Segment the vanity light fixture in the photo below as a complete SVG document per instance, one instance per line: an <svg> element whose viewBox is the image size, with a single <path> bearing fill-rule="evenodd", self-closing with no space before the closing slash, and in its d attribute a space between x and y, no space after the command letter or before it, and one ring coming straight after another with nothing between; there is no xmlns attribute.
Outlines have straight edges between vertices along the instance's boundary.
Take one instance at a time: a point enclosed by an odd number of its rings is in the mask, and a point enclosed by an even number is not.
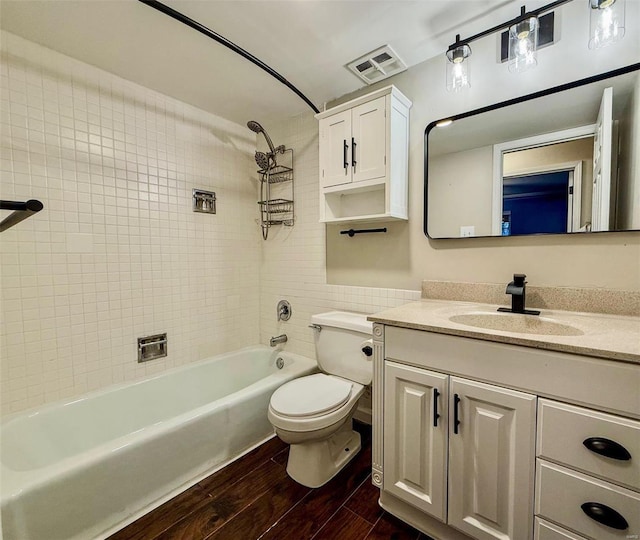
<svg viewBox="0 0 640 540"><path fill-rule="evenodd" d="M471 53L470 43L488 35L507 30L509 43L508 50L509 68L510 72L521 72L534 67L537 63L538 32L540 25L538 16L572 0L557 0L540 8L527 12L525 6L521 7L520 16L464 39L460 39L460 35L456 35L456 41L446 50L447 64L447 74L446 85L448 91L458 91L470 86L468 59ZM589 2L610 2L613 0L589 0Z"/></svg>
<svg viewBox="0 0 640 540"><path fill-rule="evenodd" d="M553 43L553 21L552 10L573 0L556 0L537 9L527 12L525 6L521 6L521 14L513 19L461 40L460 35L456 35L456 41L446 50L446 88L450 91L458 91L470 87L469 60L471 53L470 43L488 35L508 30L502 43L503 50L502 55L503 61L506 57L506 37L508 33L508 64L510 72L522 72L537 65L537 47ZM625 0L588 0L590 12L590 33L589 48L594 49L619 41L625 34ZM539 30L542 26L543 36L539 44ZM542 18L544 23L541 27L540 18L541 14L550 14Z"/></svg>
<svg viewBox="0 0 640 540"><path fill-rule="evenodd" d="M447 60L446 69L447 91L458 92L470 87L470 71L468 58L471 54L471 47L466 43L461 42L459 33L456 37L456 42L450 46L446 53Z"/></svg>
<svg viewBox="0 0 640 540"><path fill-rule="evenodd" d="M590 32L589 49L595 49L600 48L621 40L625 32L625 4L624 0L589 0L590 14Z"/></svg>

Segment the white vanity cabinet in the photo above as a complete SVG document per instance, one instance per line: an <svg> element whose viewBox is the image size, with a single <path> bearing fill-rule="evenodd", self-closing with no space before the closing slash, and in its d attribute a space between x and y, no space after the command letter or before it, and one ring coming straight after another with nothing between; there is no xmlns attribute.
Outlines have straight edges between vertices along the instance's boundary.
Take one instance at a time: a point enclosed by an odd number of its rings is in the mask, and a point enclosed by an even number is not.
<svg viewBox="0 0 640 540"><path fill-rule="evenodd" d="M319 152L320 222L372 221L399 219L407 220L408 195L408 169L409 113L411 102L392 85L315 115L319 122Z"/></svg>
<svg viewBox="0 0 640 540"><path fill-rule="evenodd" d="M406 502L476 538L489 539L519 539L527 537L532 526L536 397L532 395L388 361L385 366L384 440L384 490Z"/></svg>
<svg viewBox="0 0 640 540"><path fill-rule="evenodd" d="M636 364L436 333L376 323L374 329L373 430L372 480L381 489L380 506L438 540L498 539L505 540L593 540L627 538L640 533L640 412L638 396L640 365Z"/></svg>

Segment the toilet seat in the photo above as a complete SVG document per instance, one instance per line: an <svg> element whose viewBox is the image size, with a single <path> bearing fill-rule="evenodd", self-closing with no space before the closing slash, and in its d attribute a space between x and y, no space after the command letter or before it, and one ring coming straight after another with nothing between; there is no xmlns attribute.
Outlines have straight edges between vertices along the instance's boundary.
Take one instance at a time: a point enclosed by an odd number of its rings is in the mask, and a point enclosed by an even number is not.
<svg viewBox="0 0 640 540"><path fill-rule="evenodd" d="M348 415L364 391L364 386L358 383L346 380L336 376L320 373L289 381L275 391L271 399L268 411L268 417L274 427L293 432L305 432L316 431L340 422ZM321 393L328 389L328 396L324 401ZM301 394L299 390L314 388L306 394ZM305 410L310 411L306 414L300 414ZM347 394L341 393L347 388Z"/></svg>
<svg viewBox="0 0 640 540"><path fill-rule="evenodd" d="M351 393L352 384L345 380L319 373L290 381L277 389L272 396L270 403L272 410L279 415L289 417L311 417L329 413L339 408L347 402Z"/></svg>

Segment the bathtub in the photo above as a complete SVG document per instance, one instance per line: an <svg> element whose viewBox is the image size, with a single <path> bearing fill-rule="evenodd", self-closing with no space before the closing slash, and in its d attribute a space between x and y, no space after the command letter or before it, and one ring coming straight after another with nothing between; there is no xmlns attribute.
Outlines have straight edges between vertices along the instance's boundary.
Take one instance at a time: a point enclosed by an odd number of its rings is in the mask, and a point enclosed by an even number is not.
<svg viewBox="0 0 640 540"><path fill-rule="evenodd" d="M259 346L240 350L169 371L150 379L116 386L63 402L51 404L7 418L0 427L0 479L3 540L60 540L104 538L272 436L273 430L267 418L267 407L272 392L286 381L316 371L316 362L304 357ZM276 363L278 356L284 360L284 367L278 370Z"/></svg>

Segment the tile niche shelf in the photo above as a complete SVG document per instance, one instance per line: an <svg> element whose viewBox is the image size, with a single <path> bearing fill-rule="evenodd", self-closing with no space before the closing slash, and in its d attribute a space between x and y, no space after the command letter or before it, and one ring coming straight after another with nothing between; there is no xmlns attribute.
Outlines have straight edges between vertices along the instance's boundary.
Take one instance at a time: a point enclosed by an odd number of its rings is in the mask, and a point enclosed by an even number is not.
<svg viewBox="0 0 640 540"><path fill-rule="evenodd" d="M408 167L409 111L412 104L395 86L388 86L318 114L320 137L320 221L327 223L366 222L408 220Z"/></svg>

